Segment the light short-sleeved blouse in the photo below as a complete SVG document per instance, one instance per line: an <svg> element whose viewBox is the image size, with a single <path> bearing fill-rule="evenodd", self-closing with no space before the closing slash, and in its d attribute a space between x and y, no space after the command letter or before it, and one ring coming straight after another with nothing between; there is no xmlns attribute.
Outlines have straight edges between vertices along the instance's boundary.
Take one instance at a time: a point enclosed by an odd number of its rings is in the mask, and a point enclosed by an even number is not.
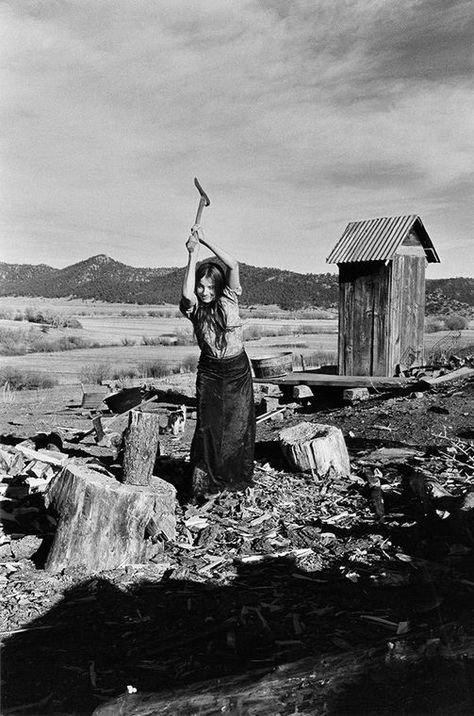
<svg viewBox="0 0 474 716"><path fill-rule="evenodd" d="M241 287L234 289L226 286L222 296L218 299L224 310L226 318L226 345L221 351L216 345L216 334L209 325L205 325L202 329L197 325L196 319L196 310L198 306L198 300L196 296L190 300L182 297L180 303L180 310L193 324L197 341L199 346L202 351L217 358L221 358L235 356L242 352L243 348L243 326L239 315L238 298L242 293Z"/></svg>

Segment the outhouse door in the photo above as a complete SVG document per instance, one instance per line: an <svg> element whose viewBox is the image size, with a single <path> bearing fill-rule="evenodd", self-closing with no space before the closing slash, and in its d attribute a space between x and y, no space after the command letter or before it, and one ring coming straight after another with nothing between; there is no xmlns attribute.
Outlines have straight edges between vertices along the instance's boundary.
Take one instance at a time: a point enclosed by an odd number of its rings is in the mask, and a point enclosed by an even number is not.
<svg viewBox="0 0 474 716"><path fill-rule="evenodd" d="M343 375L371 375L378 376L389 375L388 368L387 336L389 316L388 307L390 280L390 267L383 262L360 262L340 265L339 281L340 289L339 316L339 372Z"/></svg>

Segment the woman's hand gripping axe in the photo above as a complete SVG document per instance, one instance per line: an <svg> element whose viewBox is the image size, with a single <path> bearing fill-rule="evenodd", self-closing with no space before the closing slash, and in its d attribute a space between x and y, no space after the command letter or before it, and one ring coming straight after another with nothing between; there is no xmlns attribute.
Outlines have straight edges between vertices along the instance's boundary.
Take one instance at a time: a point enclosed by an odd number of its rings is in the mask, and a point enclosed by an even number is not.
<svg viewBox="0 0 474 716"><path fill-rule="evenodd" d="M200 199L195 221L195 224L200 224L201 217L204 206L210 206L210 202L209 198L202 188L196 176L194 179L194 183L200 194Z"/></svg>

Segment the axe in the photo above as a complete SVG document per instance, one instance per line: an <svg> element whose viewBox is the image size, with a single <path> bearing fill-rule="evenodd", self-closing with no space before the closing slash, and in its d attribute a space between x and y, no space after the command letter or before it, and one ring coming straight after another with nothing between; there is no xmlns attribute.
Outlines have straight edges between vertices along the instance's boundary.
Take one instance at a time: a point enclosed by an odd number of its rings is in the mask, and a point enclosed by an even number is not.
<svg viewBox="0 0 474 716"><path fill-rule="evenodd" d="M194 179L194 183L200 194L200 198L197 212L195 222L195 224L199 224L204 206L210 206L210 202L209 198L201 186L196 176Z"/></svg>

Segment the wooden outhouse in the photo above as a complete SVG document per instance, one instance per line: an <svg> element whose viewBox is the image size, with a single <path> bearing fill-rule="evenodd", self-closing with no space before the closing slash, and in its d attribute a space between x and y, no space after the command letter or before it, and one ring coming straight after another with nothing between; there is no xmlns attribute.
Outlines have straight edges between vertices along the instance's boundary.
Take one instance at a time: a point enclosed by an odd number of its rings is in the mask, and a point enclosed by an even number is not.
<svg viewBox="0 0 474 716"><path fill-rule="evenodd" d="M349 223L341 237L327 259L327 263L337 263L339 270L339 316L338 353L339 375L393 376L397 365L421 364L423 359L424 312L425 300L425 262L439 263L439 258L421 219L415 215L394 217L385 217Z"/></svg>

